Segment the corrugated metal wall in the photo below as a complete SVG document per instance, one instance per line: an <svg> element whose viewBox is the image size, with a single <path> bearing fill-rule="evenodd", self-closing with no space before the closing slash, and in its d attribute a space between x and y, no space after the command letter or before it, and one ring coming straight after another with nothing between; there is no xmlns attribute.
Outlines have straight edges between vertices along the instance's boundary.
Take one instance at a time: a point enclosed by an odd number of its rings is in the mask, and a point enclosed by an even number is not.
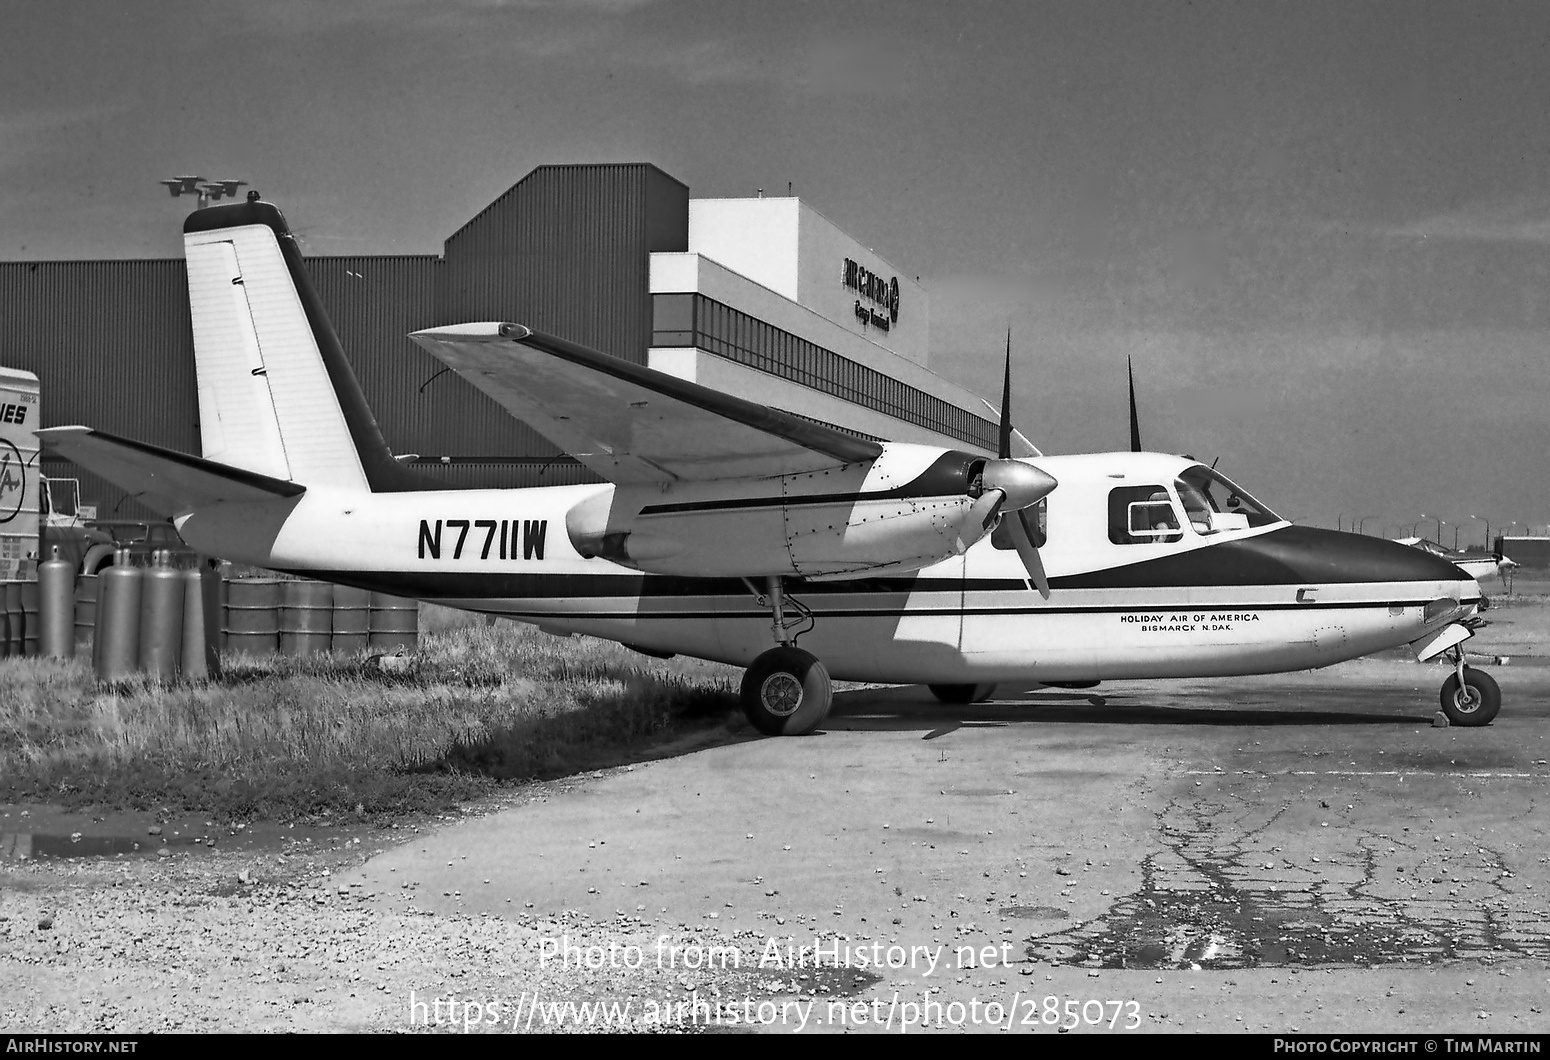
<svg viewBox="0 0 1550 1060"><path fill-rule="evenodd" d="M81 424L188 452L198 452L197 393L192 369L188 293L182 260L150 260L62 262L0 262L0 364L37 373L42 393L44 426ZM120 490L66 462L44 457L43 474L81 479L82 497L100 501L102 517L140 518L147 514L139 505L124 502Z"/></svg>
<svg viewBox="0 0 1550 1060"><path fill-rule="evenodd" d="M511 320L638 363L644 363L650 343L649 253L687 250L688 188L648 163L587 166L544 166L533 171L446 241L438 295L438 325L481 320Z"/></svg>
<svg viewBox="0 0 1550 1060"><path fill-rule="evenodd" d="M407 337L409 333L432 325L436 317L435 296L440 260L435 257L357 257L307 258L306 265L390 449L397 453L478 457L549 455L556 449L510 415L490 398L452 373L439 374L445 366Z"/></svg>
<svg viewBox="0 0 1550 1060"><path fill-rule="evenodd" d="M687 250L688 188L650 164L540 166L446 241L444 255L308 258L307 266L387 442L394 452L460 458L450 463L418 461L414 468L450 488L491 488L597 481L596 477L453 373L405 337L412 331L441 324L495 319L516 321L643 364L650 341L649 253ZM0 262L0 364L35 372L43 389L44 425L83 424L184 452L199 453L197 398L184 261L168 259L133 261ZM107 483L65 462L45 459L44 474L81 479L83 499L99 503L101 517L144 518L150 514Z"/></svg>
<svg viewBox="0 0 1550 1060"><path fill-rule="evenodd" d="M457 462L445 463L429 460L410 461L411 470L436 480L443 488L456 489L516 488L594 483L601 480L577 461L566 456L558 456L551 459L540 458L494 462Z"/></svg>

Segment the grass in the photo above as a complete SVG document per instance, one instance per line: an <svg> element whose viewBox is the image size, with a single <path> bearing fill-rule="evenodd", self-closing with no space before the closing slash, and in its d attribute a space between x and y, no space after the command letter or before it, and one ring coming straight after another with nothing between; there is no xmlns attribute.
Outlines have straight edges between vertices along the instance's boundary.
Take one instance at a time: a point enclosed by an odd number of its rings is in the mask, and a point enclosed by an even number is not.
<svg viewBox="0 0 1550 1060"><path fill-rule="evenodd" d="M421 645L402 673L385 673L368 654L229 660L222 679L201 685L169 685L140 681L100 689L86 663L28 659L0 660L0 799L181 810L244 818L362 811L371 814L434 810L486 793L503 781L548 777L624 761L688 728L729 716L736 708L736 671L692 660L656 661L592 638L557 639L508 621L489 626L473 616L428 607L422 610Z"/></svg>

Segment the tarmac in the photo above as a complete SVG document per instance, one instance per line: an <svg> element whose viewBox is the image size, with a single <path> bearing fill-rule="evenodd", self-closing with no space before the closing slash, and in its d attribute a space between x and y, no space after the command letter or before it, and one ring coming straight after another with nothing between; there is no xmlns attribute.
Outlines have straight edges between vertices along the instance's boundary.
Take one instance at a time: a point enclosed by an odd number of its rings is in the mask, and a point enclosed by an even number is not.
<svg viewBox="0 0 1550 1060"><path fill-rule="evenodd" d="M480 916L550 915L559 960L567 918L629 922L655 941L634 956L662 968L737 970L791 979L752 997L842 996L861 1006L827 1021L851 1029L899 1029L906 1016L961 1029L1152 1029L1543 1033L1550 972L1550 839L1539 802L1550 774L1550 669L1501 666L1502 714L1487 728L1433 727L1444 666L1380 657L1290 676L1130 683L1083 692L1013 688L976 707L941 707L919 688L847 690L820 733L800 739L749 738L539 788L525 803L443 829L376 856L354 878L385 907Z"/></svg>

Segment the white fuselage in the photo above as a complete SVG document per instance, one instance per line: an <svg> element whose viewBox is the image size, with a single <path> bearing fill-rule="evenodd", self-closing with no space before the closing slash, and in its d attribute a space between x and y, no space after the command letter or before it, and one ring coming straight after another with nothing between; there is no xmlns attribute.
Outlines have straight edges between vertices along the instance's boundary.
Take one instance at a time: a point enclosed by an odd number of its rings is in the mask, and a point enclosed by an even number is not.
<svg viewBox="0 0 1550 1060"><path fill-rule="evenodd" d="M813 622L798 641L839 679L899 683L973 683L1012 680L1073 681L1262 673L1321 666L1414 641L1472 611L1480 596L1476 582L1432 556L1421 573L1364 580L1314 548L1319 561L1303 573L1259 578L1242 565L1273 534L1308 533L1285 523L1199 532L1187 525L1179 534L1124 544L1112 541L1108 496L1118 483L1172 482L1174 458L1156 457L1157 468L1130 453L1040 459L1061 485L1048 499L1047 540L1040 552L1053 589L1048 601L1032 589L1015 551L997 549L988 534L961 554L914 572L863 579L787 583L791 611L810 610ZM291 500L207 507L177 521L184 538L198 549L251 563L526 621L553 633L595 635L644 649L746 665L773 644L770 613L744 579L649 574L578 554L566 532L567 512L614 486L583 486L374 494L318 488ZM1354 537L1323 532L1332 543Z"/></svg>

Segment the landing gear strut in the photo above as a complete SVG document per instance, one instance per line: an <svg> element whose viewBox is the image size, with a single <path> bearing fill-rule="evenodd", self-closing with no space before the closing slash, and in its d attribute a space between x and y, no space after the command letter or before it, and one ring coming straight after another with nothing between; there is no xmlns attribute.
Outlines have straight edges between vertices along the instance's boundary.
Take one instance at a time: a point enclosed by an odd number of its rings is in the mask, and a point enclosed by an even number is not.
<svg viewBox="0 0 1550 1060"><path fill-rule="evenodd" d="M741 687L741 703L750 724L766 735L798 736L810 733L824 721L832 704L832 686L826 669L816 657L795 645L795 635L786 618L784 593L780 578L773 576L767 579L768 593L760 595L760 601L771 607L772 631L778 644L757 657L746 672ZM804 615L798 622L810 620L810 615Z"/></svg>
<svg viewBox="0 0 1550 1060"><path fill-rule="evenodd" d="M1442 710L1451 725L1462 726L1483 726L1489 724L1499 712L1501 700L1500 690L1495 680L1487 673L1464 665L1462 647L1455 647L1450 654L1455 666L1455 673L1449 676L1442 686L1440 696Z"/></svg>

